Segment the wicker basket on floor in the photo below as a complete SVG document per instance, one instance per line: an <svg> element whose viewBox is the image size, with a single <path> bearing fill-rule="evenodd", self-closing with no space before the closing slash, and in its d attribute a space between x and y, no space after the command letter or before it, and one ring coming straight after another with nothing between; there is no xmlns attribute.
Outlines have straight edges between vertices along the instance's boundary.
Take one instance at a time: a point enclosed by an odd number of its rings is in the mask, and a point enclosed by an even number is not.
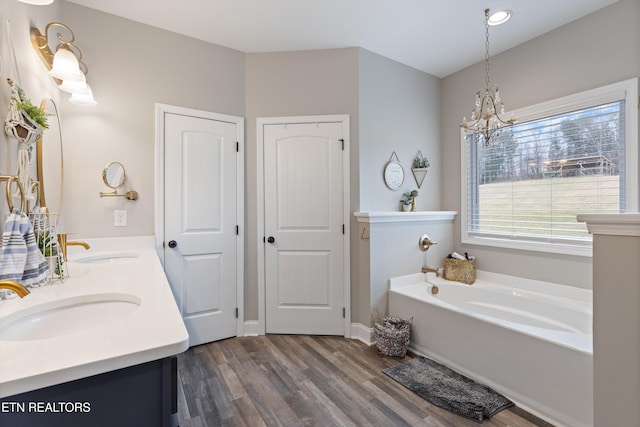
<svg viewBox="0 0 640 427"><path fill-rule="evenodd" d="M385 316L381 321L378 311L375 309L375 317L373 318L374 330L374 334L378 351L385 356L396 357L400 358L405 356L410 342L410 335L413 318L407 320L399 317Z"/></svg>

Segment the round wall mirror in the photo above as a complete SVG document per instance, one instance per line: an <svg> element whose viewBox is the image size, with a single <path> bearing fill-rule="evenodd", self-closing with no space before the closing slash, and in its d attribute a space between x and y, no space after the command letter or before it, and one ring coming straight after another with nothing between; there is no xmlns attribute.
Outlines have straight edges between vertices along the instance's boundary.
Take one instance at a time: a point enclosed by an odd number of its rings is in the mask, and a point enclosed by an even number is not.
<svg viewBox="0 0 640 427"><path fill-rule="evenodd" d="M46 113L48 117L48 128L43 133L36 146L37 155L37 175L36 179L40 182L39 189L39 194L40 206L45 207L51 212L61 213L63 196L63 180L64 176L63 153L62 138L60 120L55 102L51 99L44 99L40 106Z"/></svg>
<svg viewBox="0 0 640 427"><path fill-rule="evenodd" d="M126 181L126 176L124 167L121 163L117 162L111 162L104 167L103 174L103 182L109 187L114 190L119 189L123 187Z"/></svg>

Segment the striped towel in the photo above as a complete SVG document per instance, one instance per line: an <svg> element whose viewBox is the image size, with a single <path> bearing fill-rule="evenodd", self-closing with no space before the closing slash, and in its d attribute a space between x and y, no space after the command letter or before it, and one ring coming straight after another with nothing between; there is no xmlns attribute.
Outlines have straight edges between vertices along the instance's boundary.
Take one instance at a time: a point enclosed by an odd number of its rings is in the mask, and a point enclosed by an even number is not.
<svg viewBox="0 0 640 427"><path fill-rule="evenodd" d="M45 283L48 279L48 264L45 258L37 246L35 235L31 223L26 215L15 208L9 215L5 223L0 252L0 280L11 280L20 282L25 286L38 286Z"/></svg>

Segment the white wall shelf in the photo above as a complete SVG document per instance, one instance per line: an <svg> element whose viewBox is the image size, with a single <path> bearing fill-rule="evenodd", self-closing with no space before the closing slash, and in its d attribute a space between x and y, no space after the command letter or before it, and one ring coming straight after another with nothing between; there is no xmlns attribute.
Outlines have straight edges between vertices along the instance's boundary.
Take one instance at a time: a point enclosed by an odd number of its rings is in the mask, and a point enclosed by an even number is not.
<svg viewBox="0 0 640 427"><path fill-rule="evenodd" d="M453 221L457 215L457 211L429 211L407 212L378 211L380 212L355 212L354 215L359 223L388 223L411 222L446 221Z"/></svg>

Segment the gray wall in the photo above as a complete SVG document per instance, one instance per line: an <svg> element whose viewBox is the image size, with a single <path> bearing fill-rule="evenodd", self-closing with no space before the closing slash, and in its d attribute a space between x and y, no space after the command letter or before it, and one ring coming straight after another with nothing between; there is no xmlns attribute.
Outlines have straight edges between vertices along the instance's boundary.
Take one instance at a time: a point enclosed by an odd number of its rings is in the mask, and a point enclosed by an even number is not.
<svg viewBox="0 0 640 427"><path fill-rule="evenodd" d="M351 118L351 211L396 210L402 192L415 188L410 169L411 160L419 149L433 164L417 199L419 210L460 210L460 163L459 119L470 112L475 91L483 84L483 64L477 64L441 80L359 48L306 52L245 54L61 1L45 7L28 6L13 0L1 0L3 18L11 19L23 86L37 102L44 97L60 98L66 159L65 231L78 233L76 238L108 236L152 234L154 201L154 103L159 102L246 117L247 218L246 307L247 319L257 319L257 285L256 222L255 177L256 117L268 116L322 114L349 114ZM492 58L492 80L500 84L507 107L513 109L640 75L640 4L635 0L622 0L616 4ZM28 31L31 22L43 30L47 22L61 20L73 28L89 69L88 79L100 104L89 109L72 106L57 90L30 46ZM459 219L455 226L454 247L477 255L480 269L587 287L591 286L591 259L479 247L460 247ZM369 324L370 296L368 277L359 278L361 272L369 272L368 257L361 257L357 224L352 218L352 321ZM127 167L130 187L141 192L138 203L97 197L104 188L100 174L105 162L119 160ZM384 187L382 169L394 149L406 169L406 181L401 191L393 192ZM16 149L2 133L0 140L3 168L11 172ZM129 210L129 227L113 228L113 209ZM9 60L3 30L2 56L5 70ZM8 87L1 86L0 101L8 106ZM499 26L492 31L492 37L500 37Z"/></svg>
<svg viewBox="0 0 640 427"><path fill-rule="evenodd" d="M295 115L349 114L351 129L351 212L361 210L361 191L366 192L366 210L397 210L401 192L390 192L382 182L382 169L393 150L397 151L408 173L403 192L415 188L409 164L418 149L431 159L433 165L423 187L427 196L417 198L419 209L438 209L438 188L438 79L385 58L358 48L260 54L246 54L193 39L66 2L55 2L56 8L26 6L11 0L0 0L8 6L6 10L17 9L24 18L14 28L22 72L37 86L49 86L48 92L60 97L65 155L64 231L74 233L76 238L152 234L154 230L154 151L155 147L154 104L158 102L245 117L246 167L246 319L257 319L257 241L256 192L256 117ZM31 49L28 38L29 18L42 28L51 20L61 20L72 28L89 69L88 78L98 103L94 108L81 108L68 103L65 94L61 95ZM140 199L134 203L119 199L99 199L99 192L105 190L100 174L105 163L120 160L127 169L129 187L140 192ZM353 320L369 323L368 282L360 283L357 268L352 268ZM122 228L113 227L114 209L127 209L129 226ZM365 158L361 159L360 131L367 134ZM352 264L358 264L358 244L351 244ZM352 243L358 239L356 222L352 217ZM357 315L359 301L363 301L364 319ZM366 121L360 125L360 109L364 110ZM361 185L360 164L366 164L362 177L365 182ZM45 96L34 91L35 99Z"/></svg>
<svg viewBox="0 0 640 427"><path fill-rule="evenodd" d="M359 58L359 82L360 143L360 211L400 211L399 203L403 193L418 188L411 171L412 162L419 150L430 161L431 166L416 199L417 210L439 210L441 186L439 180L441 168L440 155L440 79L368 51L361 48ZM384 167L394 150L405 170L405 182L398 191L389 190L382 179Z"/></svg>
<svg viewBox="0 0 640 427"><path fill-rule="evenodd" d="M358 69L359 129L359 161L360 203L351 207L355 210L372 212L379 211L398 211L403 193L418 188L411 171L412 162L419 149L430 161L431 166L419 192L416 202L417 210L440 210L440 118L439 100L440 82L437 78L360 48ZM362 225L352 223L352 248L352 322L367 325L371 324L371 310L377 307L383 314L386 302L385 292L389 277L420 272L421 256L417 246L418 236L427 231L417 226L422 232L386 234L382 231L374 234L374 229L387 230L406 230L407 224L390 226L378 225L371 227L371 241L362 241L359 234L362 230ZM405 170L405 182L399 190L393 191L387 188L383 179L383 169L394 150ZM357 258L353 256L354 247L363 252ZM414 263L410 259L401 254L413 254ZM392 248L393 254L385 254Z"/></svg>
<svg viewBox="0 0 640 427"><path fill-rule="evenodd" d="M624 426L637 425L640 418L640 408L637 404L640 398L640 337L637 328L640 323L640 290L638 283L640 276L640 238L637 233L637 222L623 225L619 224L612 226L608 224L608 231L594 236L594 253L598 261L593 270L594 282L594 340L593 345L594 387L594 426ZM636 231L630 234L630 228Z"/></svg>
<svg viewBox="0 0 640 427"><path fill-rule="evenodd" d="M411 274L420 273L423 265L433 268L443 267L446 255L452 252L452 233L453 223L447 219L438 221L419 221L396 223L378 223L370 224L369 250L373 261L370 267L370 289L369 302L371 311L377 308L380 313L386 313L388 306L387 292L390 278ZM427 234L431 240L438 243L425 252L421 252L418 247L418 240L423 234ZM366 325L370 323L371 316L369 312L369 322L359 322ZM360 224L361 228L365 224Z"/></svg>
<svg viewBox="0 0 640 427"><path fill-rule="evenodd" d="M0 174L7 175L15 175L17 167L18 142L13 138L8 138L4 130L4 119L7 113L11 95L10 87L6 82L6 78L11 77L23 89L34 105L39 106L42 100L46 98L52 99L59 105L60 92L55 83L46 73L46 67L32 48L29 33L31 26L37 26L42 32L47 23L60 20L60 8L58 3L45 7L36 8L13 0L0 0L0 59L1 63L0 84L0 103L2 107L0 115L3 125L0 134ZM6 203L3 195L0 199L0 221L4 222L4 214ZM11 35L17 68L14 64L14 60L8 35L8 28ZM0 183L0 191L4 194L4 183ZM19 199L15 199L14 204L19 204ZM9 29L5 22L10 21ZM35 178L35 166L33 174Z"/></svg>
<svg viewBox="0 0 640 427"><path fill-rule="evenodd" d="M247 54L246 61L246 211L247 240L246 245L245 315L246 319L258 319L257 256L257 244L262 241L262 236L257 236L257 203L262 203L256 199L258 180L256 173L256 152L257 148L256 119L262 117L345 114L350 115L351 145L351 206L358 206L358 112L357 83L358 49L354 48L343 49L259 54ZM352 259L357 256L352 245Z"/></svg>
<svg viewBox="0 0 640 427"><path fill-rule="evenodd" d="M394 149L401 156L407 175L403 192L417 187L410 172L411 160L419 149L425 156L436 160L433 169L438 170L439 146L438 79L432 76L359 48L259 54L248 54L246 59L247 197L246 204L248 233L247 254L247 275L245 294L247 319L257 319L257 244L263 237L257 235L256 199L250 195L256 194L256 117L331 114L349 114L351 131L351 212L366 210L371 211L398 210L402 191L393 192L387 189L382 178L382 170ZM361 272L369 269L369 257L362 257L357 224L351 217L351 272L352 322L370 324L370 282L367 275L360 277ZM418 209L439 209L439 174L435 171L426 179L423 187L427 196L418 199Z"/></svg>
<svg viewBox="0 0 640 427"><path fill-rule="evenodd" d="M627 79L640 76L640 3L636 0L623 0L606 8L491 58L491 81L500 85L502 97L507 109L515 109ZM526 251L506 250L472 245L462 246L460 242L460 219L455 226L455 245L477 256L479 269L483 270L588 288L592 287L591 259L586 257L565 256ZM443 112L442 129L442 182L455 191L442 191L443 209L461 211L459 187L461 178L459 124L463 116L469 116L473 106L474 94L483 84L484 64L480 63L442 79L441 107ZM500 37L500 27L493 27L490 37Z"/></svg>
<svg viewBox="0 0 640 427"><path fill-rule="evenodd" d="M64 99L62 105L65 160L65 231L78 233L77 237L96 237L130 235L150 235L154 233L155 184L155 103L163 103L244 117L245 103L244 89L245 57L243 53L141 24L67 2L62 2L63 22L72 28L89 70L87 79L99 104L91 108L74 106ZM121 198L99 199L99 192L106 190L101 177L102 168L110 161L119 161L125 166L127 173L127 188L138 190L140 199L132 203ZM113 213L115 209L128 209L128 227L113 227ZM42 73L40 79L52 80Z"/></svg>

